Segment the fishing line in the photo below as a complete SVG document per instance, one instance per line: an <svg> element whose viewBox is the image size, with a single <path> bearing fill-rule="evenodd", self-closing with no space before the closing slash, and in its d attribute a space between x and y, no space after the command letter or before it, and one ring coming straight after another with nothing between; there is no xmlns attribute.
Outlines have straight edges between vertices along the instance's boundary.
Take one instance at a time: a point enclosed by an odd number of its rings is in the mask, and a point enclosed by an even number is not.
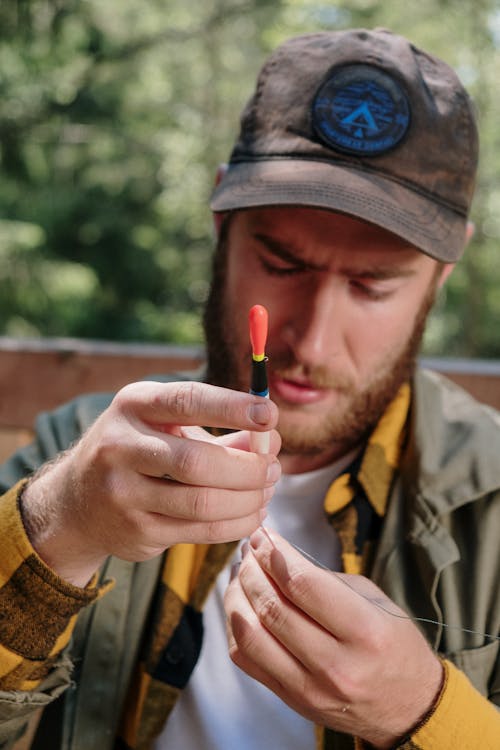
<svg viewBox="0 0 500 750"><path fill-rule="evenodd" d="M336 572L324 565L311 555L292 542L288 542L293 548L316 566L333 574L335 578L345 585L356 594L384 612L395 618L436 625L443 628L457 630L464 633L481 636L490 640L500 640L500 636L462 627L433 619L405 614L392 611L377 601L358 591ZM270 535L265 527L261 525L260 528L272 545L274 549L277 549Z"/></svg>

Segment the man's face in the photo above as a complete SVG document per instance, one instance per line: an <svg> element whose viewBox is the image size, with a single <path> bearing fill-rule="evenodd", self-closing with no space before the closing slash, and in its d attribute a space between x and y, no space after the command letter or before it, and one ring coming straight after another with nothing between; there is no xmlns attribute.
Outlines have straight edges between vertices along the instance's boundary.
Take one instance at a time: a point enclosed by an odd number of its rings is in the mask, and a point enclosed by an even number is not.
<svg viewBox="0 0 500 750"><path fill-rule="evenodd" d="M251 352L248 331L248 312L253 304L263 304L269 311L269 334L267 348L270 395L280 409L279 430L283 439L284 470L300 471L320 466L348 451L367 436L401 384L411 374L427 314L433 300L439 273L438 263L387 231L353 218L318 209L274 207L238 211L231 217L206 313L206 326L209 354L209 375L212 382L244 390L249 388Z"/></svg>

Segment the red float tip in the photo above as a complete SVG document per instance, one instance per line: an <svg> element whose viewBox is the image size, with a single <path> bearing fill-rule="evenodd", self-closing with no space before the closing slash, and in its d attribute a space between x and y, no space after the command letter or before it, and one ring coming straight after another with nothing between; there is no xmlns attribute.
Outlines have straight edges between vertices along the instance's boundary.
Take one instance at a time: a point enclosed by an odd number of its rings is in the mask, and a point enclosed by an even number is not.
<svg viewBox="0 0 500 750"><path fill-rule="evenodd" d="M257 304L252 307L249 312L249 319L250 339L252 346L252 354L254 359L259 360L264 359L265 353L265 346L267 338L268 328L268 312L264 306Z"/></svg>

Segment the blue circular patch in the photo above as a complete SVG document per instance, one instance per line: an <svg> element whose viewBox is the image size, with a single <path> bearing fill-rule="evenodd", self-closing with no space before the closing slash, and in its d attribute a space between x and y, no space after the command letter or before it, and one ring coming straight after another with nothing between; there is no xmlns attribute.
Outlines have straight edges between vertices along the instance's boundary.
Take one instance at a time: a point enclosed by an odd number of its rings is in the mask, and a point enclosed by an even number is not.
<svg viewBox="0 0 500 750"><path fill-rule="evenodd" d="M407 131L410 121L410 110L408 100L404 91L397 81L381 69L369 65L357 64L338 67L320 87L314 99L312 107L312 119L314 128L318 136L328 145L345 153L369 156L383 154L396 146L402 139Z"/></svg>

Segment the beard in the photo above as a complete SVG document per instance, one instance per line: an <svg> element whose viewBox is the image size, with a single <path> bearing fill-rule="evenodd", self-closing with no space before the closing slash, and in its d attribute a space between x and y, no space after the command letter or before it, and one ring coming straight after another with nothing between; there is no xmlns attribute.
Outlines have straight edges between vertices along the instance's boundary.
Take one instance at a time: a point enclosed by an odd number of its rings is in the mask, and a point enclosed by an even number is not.
<svg viewBox="0 0 500 750"><path fill-rule="evenodd" d="M307 406L287 404L278 423L283 454L315 456L333 448L339 456L358 445L369 436L402 384L410 379L414 372L428 314L434 302L441 269L439 265L419 308L409 337L400 348L384 358L380 366L367 383L360 388L344 373L331 373L327 367L298 362L291 351L267 351L272 372L284 379L305 378L314 387L335 390L337 397L336 407L320 415L305 421L304 416L308 411ZM237 341L231 321L235 320L235 313L228 301L226 290L229 222L229 216L222 226L218 245L214 256L212 282L204 314L204 326L207 349L207 380L212 384L244 391L249 389L251 352L250 346L241 354L241 342Z"/></svg>

